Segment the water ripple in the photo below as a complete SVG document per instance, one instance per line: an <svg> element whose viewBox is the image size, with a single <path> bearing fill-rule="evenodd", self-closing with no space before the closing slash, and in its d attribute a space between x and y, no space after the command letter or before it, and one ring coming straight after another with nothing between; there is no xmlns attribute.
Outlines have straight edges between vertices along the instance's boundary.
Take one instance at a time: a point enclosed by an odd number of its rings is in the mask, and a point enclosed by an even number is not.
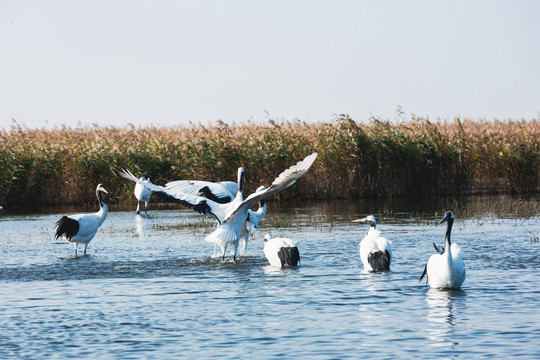
<svg viewBox="0 0 540 360"><path fill-rule="evenodd" d="M134 225L132 213L111 213L111 217L91 245L87 256L73 257L71 245L35 235L36 229L48 226L58 216L42 216L26 223L23 216L9 221L4 218L1 225L6 235L0 242L0 320L2 324L0 358L215 358L233 359L246 358L270 359L279 358L341 359L374 358L483 358L536 358L540 350L540 321L536 313L540 291L538 244L530 242L528 231L539 232L538 222L532 221L515 226L514 219L480 225L465 221L455 230L454 239L461 246L467 269L467 278L462 291L432 290L417 281L432 250L431 242L442 243L445 231L439 226L409 221L380 225L381 230L393 243L394 260L391 271L376 274L364 272L358 255L358 243L363 231L347 223L324 226L279 230L298 240L303 264L295 269L277 269L269 266L262 253L262 243L250 242L247 256L235 262L209 257L213 250L203 237L174 227L156 232L152 231L152 221L166 221L157 216L149 217ZM141 227L145 233L135 237L135 226ZM511 242L500 234L510 234Z"/></svg>

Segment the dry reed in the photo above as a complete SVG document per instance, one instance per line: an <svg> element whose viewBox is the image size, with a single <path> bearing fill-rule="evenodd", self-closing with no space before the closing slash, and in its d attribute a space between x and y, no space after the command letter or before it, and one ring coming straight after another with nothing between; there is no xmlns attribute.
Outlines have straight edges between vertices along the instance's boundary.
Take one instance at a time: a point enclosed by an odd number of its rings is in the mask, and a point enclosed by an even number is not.
<svg viewBox="0 0 540 360"><path fill-rule="evenodd" d="M108 201L113 205L131 200L133 184L117 176L119 169L126 168L137 174L147 170L154 183L161 184L178 179L234 180L237 166L245 166L248 188L252 190L261 184L269 184L278 173L313 151L318 151L319 156L313 167L299 183L279 196L290 199L318 199L488 193L530 193L539 191L540 161L540 121L474 121L465 119L443 122L432 122L417 117L400 123L373 120L367 124L355 122L344 114L331 123L277 122L270 120L265 124L228 125L221 122L213 126L196 125L167 127L62 127L51 130L25 128L15 123L7 130L0 131L0 204L4 207L95 203L94 190L98 182L104 183L109 192Z"/></svg>

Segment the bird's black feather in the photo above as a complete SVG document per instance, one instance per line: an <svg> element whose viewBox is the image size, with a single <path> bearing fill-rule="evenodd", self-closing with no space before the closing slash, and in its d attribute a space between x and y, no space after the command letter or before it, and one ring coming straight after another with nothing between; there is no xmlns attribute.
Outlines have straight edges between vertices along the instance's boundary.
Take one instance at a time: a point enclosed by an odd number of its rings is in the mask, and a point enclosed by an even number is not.
<svg viewBox="0 0 540 360"><path fill-rule="evenodd" d="M427 262L424 269L424 270L420 278L419 277L419 282L422 281L422 280L426 274L427 272Z"/></svg>
<svg viewBox="0 0 540 360"><path fill-rule="evenodd" d="M278 252L278 258L280 259L282 267L289 266L287 267L292 267L297 266L298 262L300 261L300 257L298 248L296 247L282 247Z"/></svg>
<svg viewBox="0 0 540 360"><path fill-rule="evenodd" d="M69 240L73 238L78 232L79 228L79 223L78 221L67 216L63 216L62 218L57 221L55 226L57 227L56 233L54 238L57 239L63 235Z"/></svg>
<svg viewBox="0 0 540 360"><path fill-rule="evenodd" d="M179 199L163 191L154 191L154 193L163 199L169 202L176 203L192 209L202 214L211 214L221 223L217 217L211 212L211 208L205 200L203 200L196 204L192 204L184 200Z"/></svg>
<svg viewBox="0 0 540 360"><path fill-rule="evenodd" d="M209 199L218 203L223 204L228 203L232 201L232 199L230 196L220 197L216 196L210 189L208 186L205 186L199 190L203 195Z"/></svg>
<svg viewBox="0 0 540 360"><path fill-rule="evenodd" d="M373 269L374 272L381 271L385 271L390 269L390 253L386 250L384 251L380 250L378 251L369 253L368 256L368 262Z"/></svg>
<svg viewBox="0 0 540 360"><path fill-rule="evenodd" d="M442 255L444 253L445 249L444 247L443 247L439 249L435 243L433 243L433 245L435 249L438 253Z"/></svg>

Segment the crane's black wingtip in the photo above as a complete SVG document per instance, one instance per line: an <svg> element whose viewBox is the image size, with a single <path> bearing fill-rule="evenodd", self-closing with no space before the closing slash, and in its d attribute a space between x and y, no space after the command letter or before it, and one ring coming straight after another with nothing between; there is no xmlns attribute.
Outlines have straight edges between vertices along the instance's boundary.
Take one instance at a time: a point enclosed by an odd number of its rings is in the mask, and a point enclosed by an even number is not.
<svg viewBox="0 0 540 360"><path fill-rule="evenodd" d="M420 278L419 277L419 282L421 282L424 277L427 273L427 264L426 264L423 272Z"/></svg>

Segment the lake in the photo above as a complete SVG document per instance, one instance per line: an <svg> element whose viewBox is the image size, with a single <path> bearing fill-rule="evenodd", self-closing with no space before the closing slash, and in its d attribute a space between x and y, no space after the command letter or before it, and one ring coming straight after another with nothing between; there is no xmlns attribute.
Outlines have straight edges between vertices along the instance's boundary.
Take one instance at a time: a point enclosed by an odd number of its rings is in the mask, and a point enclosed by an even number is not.
<svg viewBox="0 0 540 360"><path fill-rule="evenodd" d="M271 203L255 240L249 243L246 255L235 262L213 258L213 245L203 240L212 229L212 220L187 210L150 210L147 216L137 216L133 210L112 211L90 244L86 256L74 256L74 247L65 241L54 239L54 224L64 212L53 209L36 212L0 212L0 316L2 327L0 335L0 358L116 359L189 358L261 359L458 358L470 359L487 357L537 359L540 353L540 219L537 198L520 199L480 196L463 199L438 198L287 203ZM437 225L447 207L451 207L456 218L451 239L460 245L468 274L461 291L431 290L418 280L430 255L435 252L432 243L444 245L445 225ZM369 228L350 221L368 214L376 215L383 236L392 241L393 260L390 272L368 274L362 270L357 246ZM260 239L267 233L297 239L302 265L293 269L278 269L268 266Z"/></svg>

